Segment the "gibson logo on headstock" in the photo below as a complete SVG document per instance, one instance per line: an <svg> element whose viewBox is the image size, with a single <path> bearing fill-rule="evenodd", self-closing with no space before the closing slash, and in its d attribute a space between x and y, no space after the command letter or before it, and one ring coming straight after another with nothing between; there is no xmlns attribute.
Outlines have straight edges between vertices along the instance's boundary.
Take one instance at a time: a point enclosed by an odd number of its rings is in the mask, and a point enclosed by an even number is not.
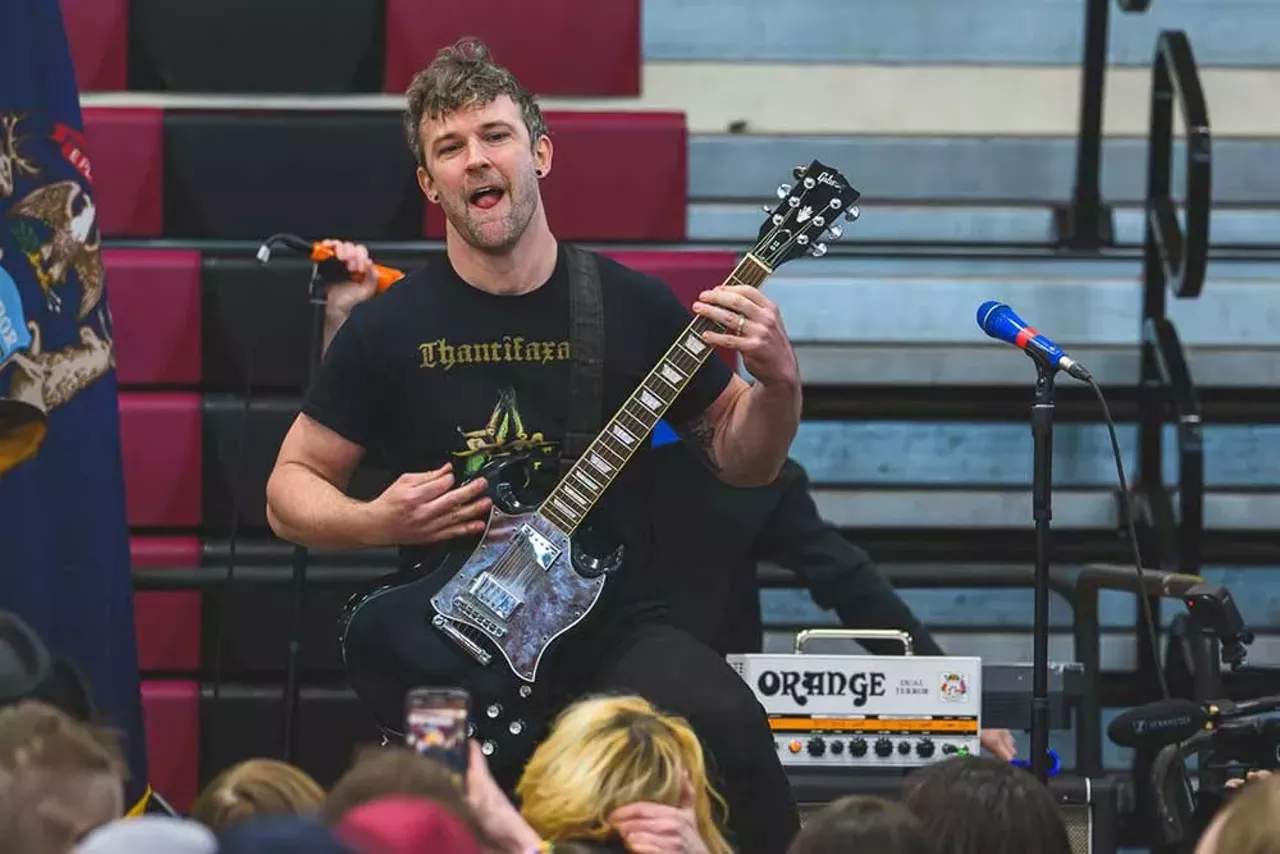
<svg viewBox="0 0 1280 854"><path fill-rule="evenodd" d="M763 696L773 696L781 693L789 697L799 706L807 705L809 696L852 696L854 707L866 706L869 697L885 696L885 672L854 672L847 675L838 671L781 671L765 670L758 678L757 687Z"/></svg>
<svg viewBox="0 0 1280 854"><path fill-rule="evenodd" d="M842 189L842 185L829 172L823 171L817 176L816 181L823 184L834 187L838 189Z"/></svg>

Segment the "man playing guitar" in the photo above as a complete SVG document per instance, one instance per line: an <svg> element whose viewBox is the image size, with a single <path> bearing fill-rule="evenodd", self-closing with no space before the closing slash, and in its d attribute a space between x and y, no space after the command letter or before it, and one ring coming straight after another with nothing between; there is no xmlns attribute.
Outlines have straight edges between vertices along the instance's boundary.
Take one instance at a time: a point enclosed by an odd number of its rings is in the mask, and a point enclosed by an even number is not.
<svg viewBox="0 0 1280 854"><path fill-rule="evenodd" d="M570 418L570 251L549 229L538 182L553 168L553 148L540 111L531 95L475 41L446 48L409 87L406 125L422 192L447 220L444 256L415 271L384 294L355 306L329 342L322 367L286 437L267 486L268 520L279 537L313 548L350 549L383 546L422 546L466 551L485 530L493 504L484 466L513 454L552 462ZM625 559L587 618L566 635L537 681L564 703L585 693L627 690L689 720L707 749L710 776L729 804L729 830L738 851L783 852L798 829L798 815L784 771L773 750L767 719L746 685L715 652L667 623L667 578L651 559L651 509L664 498L664 485L647 473L648 442L641 442L615 484L590 513L597 535L625 546ZM801 390L797 364L776 306L756 288L732 283L701 294L692 311L718 325L701 336L703 345L737 350L756 382L748 384L716 357L704 361L663 416L727 483L766 484L778 475L800 420ZM692 316L663 283L597 255L604 328L603 405L613 413L689 323ZM398 476L384 492L366 503L344 493L366 453L374 453ZM357 283L373 268L362 247L331 244ZM339 288L358 302L362 285Z"/></svg>

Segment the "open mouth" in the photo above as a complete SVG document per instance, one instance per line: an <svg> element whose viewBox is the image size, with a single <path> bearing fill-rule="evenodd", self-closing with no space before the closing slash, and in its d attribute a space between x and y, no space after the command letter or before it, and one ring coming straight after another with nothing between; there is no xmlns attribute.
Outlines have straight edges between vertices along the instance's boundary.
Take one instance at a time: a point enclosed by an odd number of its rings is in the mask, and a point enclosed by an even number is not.
<svg viewBox="0 0 1280 854"><path fill-rule="evenodd" d="M486 186L478 189L470 195L469 200L471 204L483 210L490 209L497 205L505 193L503 189L499 187L492 187Z"/></svg>

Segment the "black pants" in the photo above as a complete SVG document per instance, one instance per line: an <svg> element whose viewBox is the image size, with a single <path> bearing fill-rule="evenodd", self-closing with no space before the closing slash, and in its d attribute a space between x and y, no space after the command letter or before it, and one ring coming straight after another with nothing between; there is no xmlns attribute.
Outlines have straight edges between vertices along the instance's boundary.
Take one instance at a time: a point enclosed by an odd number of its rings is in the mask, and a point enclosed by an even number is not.
<svg viewBox="0 0 1280 854"><path fill-rule="evenodd" d="M576 650L570 671L577 674L562 689L570 694L633 693L642 696L662 710L685 718L697 733L707 757L710 782L727 802L730 843L742 854L783 854L799 829L799 814L785 772L775 753L767 717L751 690L722 657L681 630L662 624L647 624L615 634L588 654Z"/></svg>

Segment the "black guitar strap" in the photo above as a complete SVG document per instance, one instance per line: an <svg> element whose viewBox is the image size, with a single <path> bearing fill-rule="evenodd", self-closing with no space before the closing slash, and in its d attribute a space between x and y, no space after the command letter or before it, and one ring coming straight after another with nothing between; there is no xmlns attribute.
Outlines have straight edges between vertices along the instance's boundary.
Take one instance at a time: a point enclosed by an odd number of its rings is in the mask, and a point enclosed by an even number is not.
<svg viewBox="0 0 1280 854"><path fill-rule="evenodd" d="M567 428L562 445L560 458L563 472L582 454L598 434L602 424L604 347L604 315L599 270L595 254L565 243L560 243L568 258L571 312L571 345L570 392Z"/></svg>

